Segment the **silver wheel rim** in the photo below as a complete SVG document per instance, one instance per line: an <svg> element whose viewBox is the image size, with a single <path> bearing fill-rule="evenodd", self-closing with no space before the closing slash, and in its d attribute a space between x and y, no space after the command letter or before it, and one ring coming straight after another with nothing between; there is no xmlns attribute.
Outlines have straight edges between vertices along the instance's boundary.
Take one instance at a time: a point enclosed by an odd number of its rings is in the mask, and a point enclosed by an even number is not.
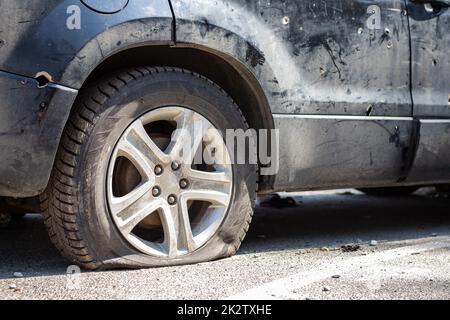
<svg viewBox="0 0 450 320"><path fill-rule="evenodd" d="M144 254L160 257L175 258L196 251L204 245L216 234L224 219L230 204L233 184L232 169L229 153L222 136L208 120L198 113L186 108L176 107L165 107L147 113L132 123L130 127L123 133L112 154L107 177L107 199L112 218L118 229L129 244ZM214 148L215 159L223 159L211 165L198 164L198 153ZM171 130L166 129L170 125Z"/></svg>

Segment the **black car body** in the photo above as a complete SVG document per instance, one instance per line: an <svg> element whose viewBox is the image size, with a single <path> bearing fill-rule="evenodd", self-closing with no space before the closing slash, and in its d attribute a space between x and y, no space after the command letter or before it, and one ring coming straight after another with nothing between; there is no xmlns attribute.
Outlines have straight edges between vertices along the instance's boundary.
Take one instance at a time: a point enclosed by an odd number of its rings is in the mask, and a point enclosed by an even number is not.
<svg viewBox="0 0 450 320"><path fill-rule="evenodd" d="M63 132L76 99L86 84L112 71L135 66L169 66L193 71L215 82L234 99L251 127L257 129L279 129L279 170L276 174L259 177L259 193L351 187L359 188L434 185L450 183L450 13L448 0L337 0L315 1L293 0L254 1L238 0L116 0L107 2L92 0L0 0L0 198L32 198L40 195L47 187Z"/></svg>

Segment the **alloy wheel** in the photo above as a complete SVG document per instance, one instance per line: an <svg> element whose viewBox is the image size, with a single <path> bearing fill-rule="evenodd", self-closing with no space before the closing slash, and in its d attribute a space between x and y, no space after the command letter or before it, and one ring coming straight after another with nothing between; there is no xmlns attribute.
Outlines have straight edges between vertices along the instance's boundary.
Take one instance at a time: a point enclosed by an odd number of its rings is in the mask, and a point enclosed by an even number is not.
<svg viewBox="0 0 450 320"><path fill-rule="evenodd" d="M112 154L107 177L107 198L110 212L117 228L129 244L144 254L161 257L174 258L193 252L202 247L215 235L226 215L230 204L233 185L233 176L229 153L222 136L206 118L190 109L179 107L165 107L150 112L135 120L122 135ZM208 165L201 156L205 154L214 154L214 158L223 160Z"/></svg>

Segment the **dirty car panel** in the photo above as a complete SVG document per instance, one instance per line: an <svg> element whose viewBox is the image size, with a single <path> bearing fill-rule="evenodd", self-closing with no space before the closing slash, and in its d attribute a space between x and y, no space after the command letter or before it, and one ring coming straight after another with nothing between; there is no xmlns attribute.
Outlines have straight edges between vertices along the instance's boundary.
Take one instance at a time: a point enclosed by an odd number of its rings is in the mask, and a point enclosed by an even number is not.
<svg viewBox="0 0 450 320"><path fill-rule="evenodd" d="M217 1L199 0L195 1L172 0L177 23L177 42L203 44L235 57L256 74L270 101L273 113L292 114L331 114L365 116L410 116L412 111L409 84L409 68L410 60L408 23L405 2L401 0L383 0L374 2L349 0L307 1L284 0L248 2L243 0ZM375 14L381 15L376 26L368 26L373 16L371 3L378 5Z"/></svg>
<svg viewBox="0 0 450 320"><path fill-rule="evenodd" d="M450 117L450 57L449 53L450 43L450 33L448 32L450 27L450 10L448 6L435 6L420 4L422 3L409 2L408 9L410 13L409 17L411 29L412 61L412 92L414 103L414 115L418 117Z"/></svg>
<svg viewBox="0 0 450 320"><path fill-rule="evenodd" d="M269 100L282 141L280 145L280 168L288 168L279 173L273 186L274 190L293 190L358 185L396 184L404 178L414 155L412 105L410 86L410 54L408 20L405 0L372 2L347 0L314 2L310 1L262 1L252 2L236 0L211 2L204 0L192 1L174 0L173 5L177 23L177 43L191 43L200 44L226 52L237 59L256 74Z"/></svg>
<svg viewBox="0 0 450 320"><path fill-rule="evenodd" d="M386 185L393 185L399 182L409 167L411 144L411 136L414 129L413 121L407 118L378 118L372 119L361 117L352 117L347 118L330 116L325 119L318 116L290 116L276 115L275 121L284 142L280 146L280 167L286 168L276 176L275 189L291 191L297 189L302 185L312 189L332 188ZM296 148L290 147L296 144Z"/></svg>
<svg viewBox="0 0 450 320"><path fill-rule="evenodd" d="M11 197L29 197L38 195L46 187L53 165L55 154L58 147L61 133L67 119L67 105L73 103L77 95L77 90L50 85L45 88L39 88L36 80L0 71L0 153L0 195Z"/></svg>
<svg viewBox="0 0 450 320"><path fill-rule="evenodd" d="M2 1L0 8L0 38L2 42L0 46L0 70L9 71L26 76L33 77L38 73L44 71L49 74L54 82L78 89L97 65L109 56L136 44L151 43L170 43L172 39L172 29L173 17L167 0L133 0L122 10L115 14L101 14L86 7L78 0L35 0L31 1ZM80 27L72 26L73 21L69 19L74 12L80 15Z"/></svg>
<svg viewBox="0 0 450 320"><path fill-rule="evenodd" d="M151 0L118 1L40 0L36 1L0 1L0 147L10 152L0 152L0 196L27 197L38 195L46 187L61 135L74 101L85 82L101 63L118 53L140 46L164 45L171 48L192 48L209 51L235 62L257 82L260 101L266 101L272 113L262 115L281 131L280 162L281 169L269 191L352 186L396 185L404 183L421 184L449 180L448 149L449 140L447 120L436 121L450 116L450 80L448 51L450 38L448 34L449 10L444 6L430 13L424 5L405 0L327 0L318 2L293 0L252 1L238 0ZM81 28L67 28L67 20L75 5L81 16ZM42 87L34 78L44 73L46 82ZM424 167L434 172L429 175L423 174ZM435 122L424 122L422 118L434 118Z"/></svg>
<svg viewBox="0 0 450 320"><path fill-rule="evenodd" d="M173 34L173 17L167 0L155 0L150 2L143 0L134 0L121 11L115 14L101 14L83 5L77 0L36 0L31 1L0 1L0 145L2 149L0 156L0 196L17 197L29 197L39 195L47 185L62 133L78 91L94 69L109 56L138 43L171 43ZM72 29L67 26L75 5L80 15L80 29ZM34 78L45 74L45 86L38 88L39 84Z"/></svg>

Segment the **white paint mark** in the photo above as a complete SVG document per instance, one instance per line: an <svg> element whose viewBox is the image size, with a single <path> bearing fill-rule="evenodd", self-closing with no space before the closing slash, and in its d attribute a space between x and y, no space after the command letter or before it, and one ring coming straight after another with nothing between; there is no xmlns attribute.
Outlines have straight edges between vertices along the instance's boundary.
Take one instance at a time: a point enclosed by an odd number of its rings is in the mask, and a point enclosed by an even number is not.
<svg viewBox="0 0 450 320"><path fill-rule="evenodd" d="M450 237L440 237L423 244L413 245L379 252L365 256L355 257L337 262L331 261L312 270L301 272L254 288L237 294L225 299L234 300L250 300L287 299L291 297L293 292L312 284L318 282L325 280L336 274L343 274L358 270L362 267L367 267L414 254L444 248L450 248Z"/></svg>
<svg viewBox="0 0 450 320"><path fill-rule="evenodd" d="M367 8L367 12L369 15L369 17L366 22L366 25L369 30L377 30L381 29L381 8L376 5L372 5Z"/></svg>

